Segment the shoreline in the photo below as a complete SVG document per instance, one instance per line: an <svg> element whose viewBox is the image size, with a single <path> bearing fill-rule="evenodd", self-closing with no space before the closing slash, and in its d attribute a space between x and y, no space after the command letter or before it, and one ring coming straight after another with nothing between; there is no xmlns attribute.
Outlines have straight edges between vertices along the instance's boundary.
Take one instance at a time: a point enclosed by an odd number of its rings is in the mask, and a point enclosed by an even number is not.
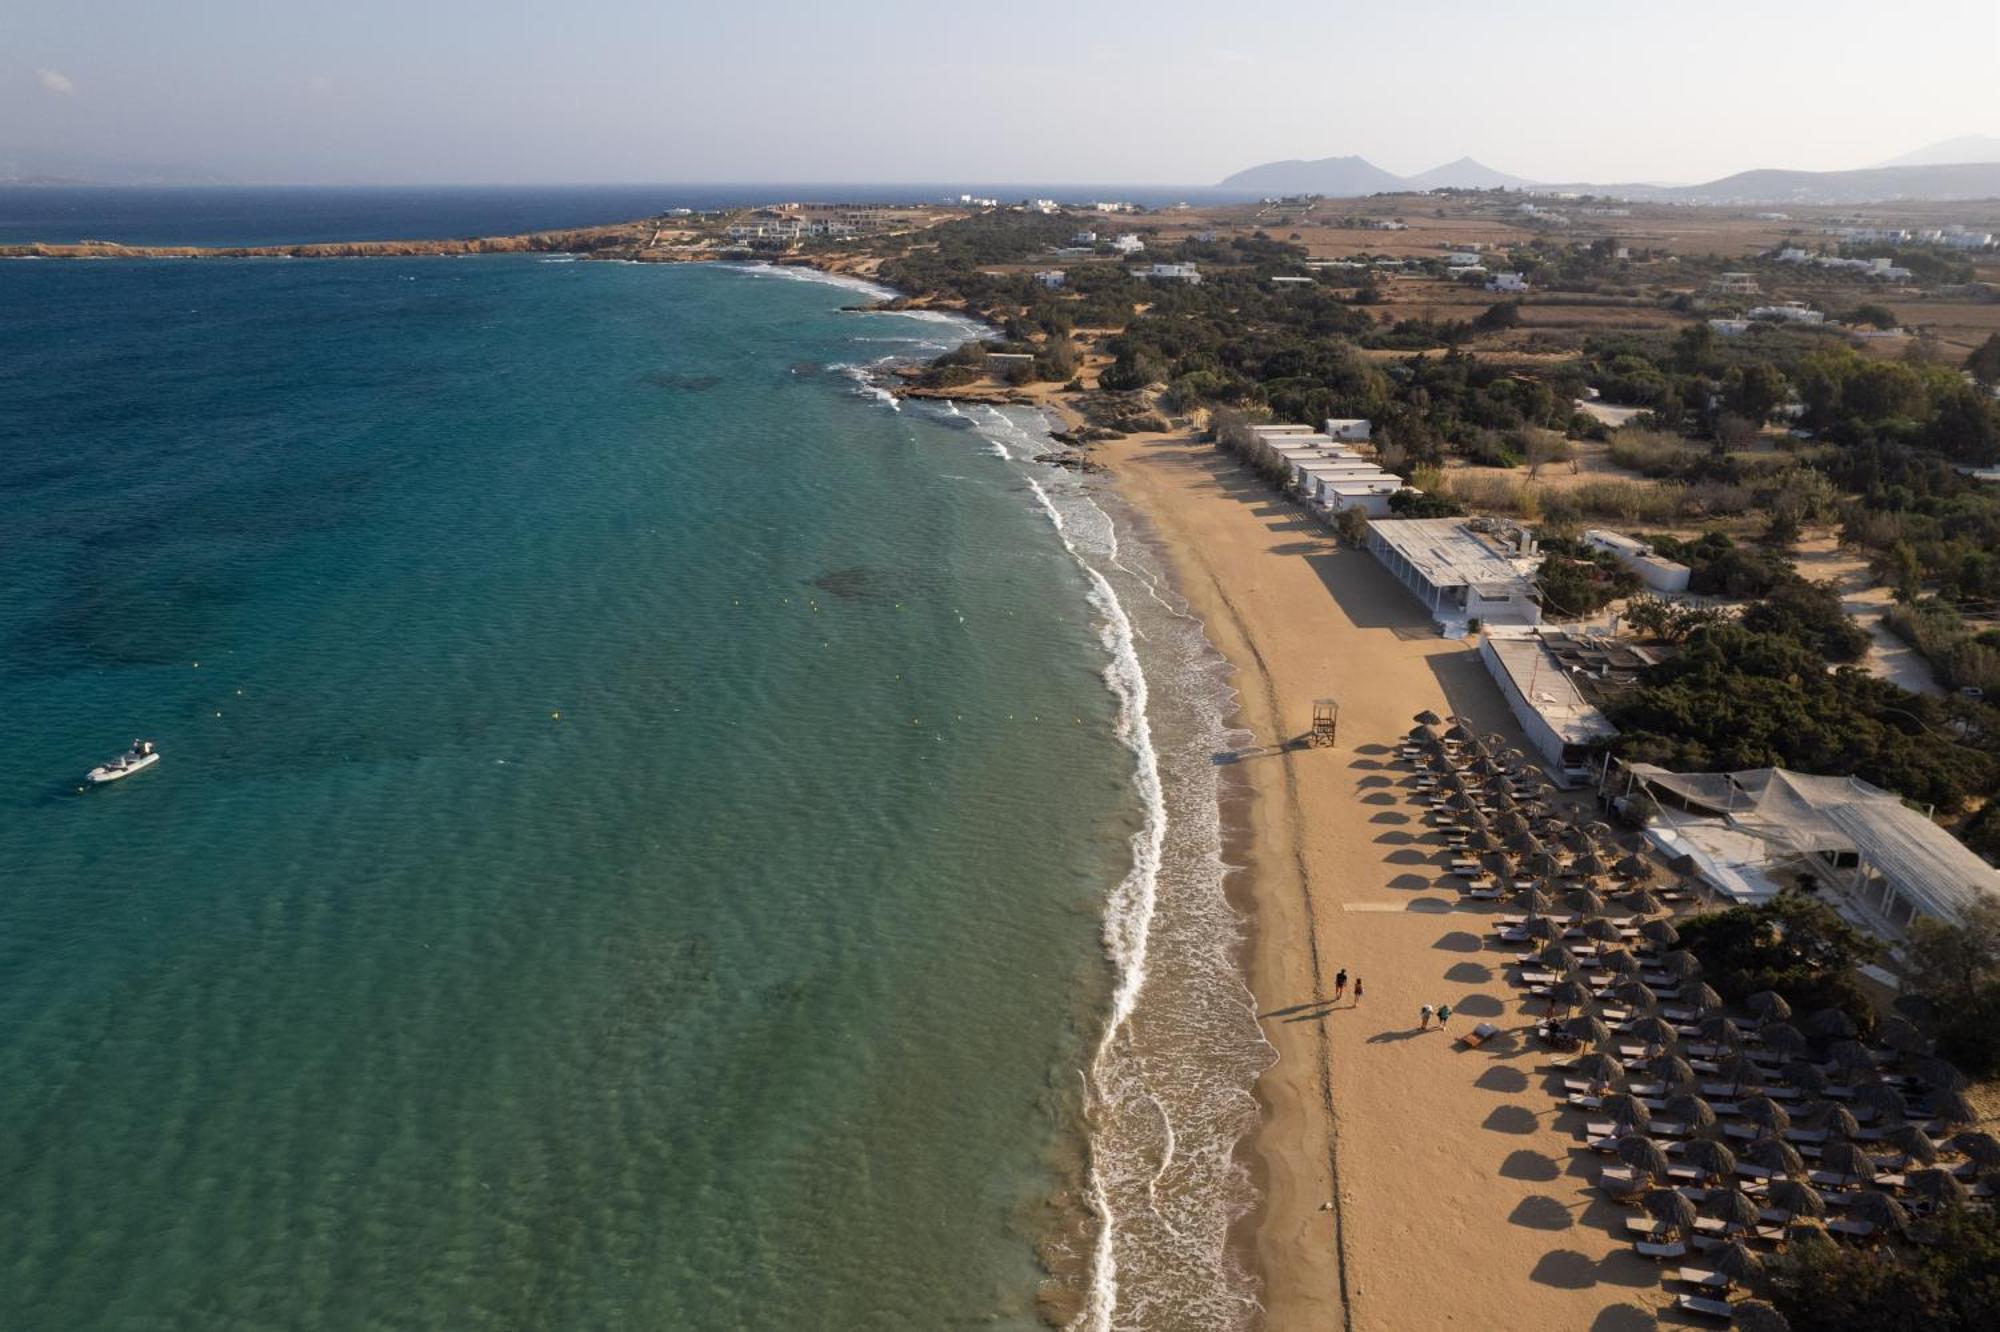
<svg viewBox="0 0 2000 1332"><path fill-rule="evenodd" d="M1487 909L1463 907L1443 880L1439 854L1399 787L1404 773L1387 755L1421 708L1466 715L1482 731L1514 732L1515 723L1472 646L1438 637L1420 606L1371 555L1345 547L1236 462L1181 433L1129 437L1093 447L1116 487L1156 534L1179 592L1231 666L1240 725L1254 737L1230 766L1241 769L1244 824L1231 830L1231 896L1248 919L1245 969L1275 1062L1255 1083L1260 1119L1243 1148L1260 1189L1256 1210L1239 1220L1233 1238L1253 1255L1268 1329L1597 1327L1608 1304L1637 1314L1659 1296L1658 1272L1622 1245L1573 1136L1540 1089L1539 1052L1520 1035L1533 1019L1483 943ZM1332 749L1293 748L1321 695L1339 700L1339 735ZM1460 1013L1449 1033L1417 1028L1417 1007L1446 1000ZM1366 999L1326 1003L1339 969L1367 980ZM1476 1021L1492 1021L1503 1034L1478 1051L1454 1043Z"/></svg>

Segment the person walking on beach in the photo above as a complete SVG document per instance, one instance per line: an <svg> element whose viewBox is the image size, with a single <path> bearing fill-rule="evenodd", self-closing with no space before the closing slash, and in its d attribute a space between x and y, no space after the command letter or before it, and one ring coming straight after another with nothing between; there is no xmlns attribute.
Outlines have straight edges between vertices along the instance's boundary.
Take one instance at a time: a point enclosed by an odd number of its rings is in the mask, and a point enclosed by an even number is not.
<svg viewBox="0 0 2000 1332"><path fill-rule="evenodd" d="M1439 1029L1444 1029L1452 1012L1450 1005L1447 1003L1438 1005L1436 1012Z"/></svg>
<svg viewBox="0 0 2000 1332"><path fill-rule="evenodd" d="M1336 1002L1343 997L1348 983L1348 973L1343 967L1337 974L1335 979L1336 989L1335 998Z"/></svg>
<svg viewBox="0 0 2000 1332"><path fill-rule="evenodd" d="M1434 1011L1432 1005L1426 1004L1420 1007L1420 1030L1428 1030Z"/></svg>
<svg viewBox="0 0 2000 1332"><path fill-rule="evenodd" d="M1357 1007L1361 999L1363 990L1361 978L1357 975L1354 980L1354 1003Z"/></svg>

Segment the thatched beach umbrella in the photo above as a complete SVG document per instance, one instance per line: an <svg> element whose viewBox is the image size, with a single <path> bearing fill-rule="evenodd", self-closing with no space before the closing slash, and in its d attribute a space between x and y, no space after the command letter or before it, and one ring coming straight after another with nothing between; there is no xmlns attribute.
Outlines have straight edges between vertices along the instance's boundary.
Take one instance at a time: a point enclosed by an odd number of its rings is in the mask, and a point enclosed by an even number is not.
<svg viewBox="0 0 2000 1332"><path fill-rule="evenodd" d="M1786 1062L1781 1072L1782 1079L1789 1085L1809 1095L1817 1096L1823 1094L1828 1084L1827 1078L1817 1065L1806 1059L1793 1059Z"/></svg>
<svg viewBox="0 0 2000 1332"><path fill-rule="evenodd" d="M1611 986L1609 992L1612 997L1632 1008L1648 1011L1657 1010L1659 999L1652 989L1638 979L1624 979Z"/></svg>
<svg viewBox="0 0 2000 1332"><path fill-rule="evenodd" d="M1979 1117L1976 1110L1960 1090L1934 1091L1929 1097L1933 1118L1949 1127L1967 1126L1977 1123Z"/></svg>
<svg viewBox="0 0 2000 1332"><path fill-rule="evenodd" d="M1595 879L1608 874L1610 867L1599 852L1594 848L1582 853L1571 865L1572 872L1588 879Z"/></svg>
<svg viewBox="0 0 2000 1332"><path fill-rule="evenodd" d="M1614 1086L1622 1085L1627 1077L1622 1062L1600 1050L1581 1056L1571 1065L1572 1071L1582 1078L1595 1085Z"/></svg>
<svg viewBox="0 0 2000 1332"><path fill-rule="evenodd" d="M1736 1155L1726 1144L1716 1139L1701 1137L1688 1142L1683 1153L1683 1160L1707 1181L1727 1179L1733 1176L1737 1164Z"/></svg>
<svg viewBox="0 0 2000 1332"><path fill-rule="evenodd" d="M1711 1261L1711 1267L1735 1285L1749 1286L1761 1279L1764 1268L1763 1260L1740 1239L1732 1239L1715 1253Z"/></svg>
<svg viewBox="0 0 2000 1332"><path fill-rule="evenodd" d="M1676 1189L1657 1188L1648 1192L1641 1200L1641 1206L1656 1223L1676 1238L1685 1239L1694 1231L1698 1217L1696 1208L1692 1201Z"/></svg>
<svg viewBox="0 0 2000 1332"><path fill-rule="evenodd" d="M1620 1161L1638 1171L1644 1172L1656 1180L1666 1176L1669 1168L1665 1155L1657 1145L1641 1134L1627 1134L1618 1138L1614 1145L1614 1153Z"/></svg>
<svg viewBox="0 0 2000 1332"><path fill-rule="evenodd" d="M1736 1332L1791 1332L1789 1321L1772 1305L1766 1301L1753 1299L1734 1303L1731 1307Z"/></svg>
<svg viewBox="0 0 2000 1332"><path fill-rule="evenodd" d="M1782 1056L1800 1055L1808 1046L1803 1035L1795 1028L1783 1022L1772 1022L1760 1027L1757 1035L1764 1046Z"/></svg>
<svg viewBox="0 0 2000 1332"><path fill-rule="evenodd" d="M1762 1218L1760 1205L1739 1189L1733 1186L1716 1190L1709 1201L1710 1214L1729 1228L1740 1231L1752 1230L1760 1224Z"/></svg>
<svg viewBox="0 0 2000 1332"><path fill-rule="evenodd" d="M1913 1161L1927 1166L1935 1163L1939 1155L1939 1147L1920 1125L1906 1123L1897 1125L1885 1131L1883 1140L1901 1152L1907 1161Z"/></svg>
<svg viewBox="0 0 2000 1332"><path fill-rule="evenodd" d="M1647 1045L1663 1047L1669 1049L1676 1048L1680 1036L1671 1024L1657 1016L1647 1016L1635 1020L1627 1027L1628 1033Z"/></svg>
<svg viewBox="0 0 2000 1332"><path fill-rule="evenodd" d="M1809 1183L1798 1179L1771 1180L1766 1195L1771 1206L1786 1213L1788 1221L1803 1216L1818 1218L1825 1215L1826 1209L1823 1198Z"/></svg>
<svg viewBox="0 0 2000 1332"><path fill-rule="evenodd" d="M1837 1102L1824 1102L1814 1108L1811 1118L1814 1125L1828 1133L1831 1138L1852 1141L1860 1132L1859 1123L1851 1111Z"/></svg>
<svg viewBox="0 0 2000 1332"><path fill-rule="evenodd" d="M1650 892L1642 888L1627 889L1622 895L1623 900L1636 912L1643 915L1657 915L1665 909L1663 903ZM1675 939L1667 942L1674 942L1679 939L1677 933Z"/></svg>
<svg viewBox="0 0 2000 1332"><path fill-rule="evenodd" d="M1820 1163L1823 1170L1839 1175L1843 1186L1857 1181L1872 1182L1876 1176L1877 1170L1871 1157L1856 1144L1850 1141L1830 1142L1822 1149Z"/></svg>
<svg viewBox="0 0 2000 1332"><path fill-rule="evenodd" d="M1907 1056L1919 1057L1931 1055L1934 1045L1909 1019L1892 1015L1879 1021L1874 1038L1885 1047Z"/></svg>
<svg viewBox="0 0 2000 1332"><path fill-rule="evenodd" d="M1542 916L1552 909L1553 903L1549 895L1538 888L1532 886L1518 891L1514 900L1531 916Z"/></svg>
<svg viewBox="0 0 2000 1332"><path fill-rule="evenodd" d="M1896 1199L1885 1193L1870 1190L1858 1193L1849 1203L1849 1213L1855 1219L1871 1223L1879 1233L1901 1232L1907 1230L1910 1220L1908 1212Z"/></svg>
<svg viewBox="0 0 2000 1332"><path fill-rule="evenodd" d="M1615 976L1628 977L1637 975L1640 968L1638 961L1629 953L1621 949L1609 949L1600 954L1600 963L1603 969Z"/></svg>
<svg viewBox="0 0 2000 1332"><path fill-rule="evenodd" d="M1614 1043L1614 1036L1609 1027L1598 1017L1586 1014L1566 1019L1561 1025L1563 1031L1579 1041L1598 1048Z"/></svg>
<svg viewBox="0 0 2000 1332"><path fill-rule="evenodd" d="M1788 1020L1792 1013L1790 1004L1774 991L1766 990L1751 994L1747 1001L1747 1007L1763 1023L1780 1023Z"/></svg>
<svg viewBox="0 0 2000 1332"><path fill-rule="evenodd" d="M1718 1013L1704 1017L1699 1024L1699 1029L1704 1038L1719 1045L1738 1050L1745 1044L1744 1034L1727 1015Z"/></svg>
<svg viewBox="0 0 2000 1332"><path fill-rule="evenodd" d="M1714 1126L1717 1121L1716 1113L1710 1104L1701 1096L1691 1093L1675 1093L1665 1100L1665 1113L1672 1119L1687 1125L1692 1129L1699 1130Z"/></svg>
<svg viewBox="0 0 2000 1332"><path fill-rule="evenodd" d="M1745 1088L1762 1087L1765 1081L1763 1068L1745 1054L1738 1053L1721 1060L1718 1067L1720 1075L1730 1082L1735 1092L1740 1093Z"/></svg>
<svg viewBox="0 0 2000 1332"><path fill-rule="evenodd" d="M1563 870L1564 862L1549 849L1544 848L1526 856L1523 863L1525 869L1534 874L1544 877L1558 876Z"/></svg>
<svg viewBox="0 0 2000 1332"><path fill-rule="evenodd" d="M1623 937L1619 927L1601 915L1594 915L1585 920L1582 928L1586 937L1598 943L1619 943Z"/></svg>
<svg viewBox="0 0 2000 1332"><path fill-rule="evenodd" d="M1877 1081L1864 1084L1857 1089L1854 1099L1856 1106L1869 1110L1881 1123L1899 1123L1906 1117L1906 1110L1902 1094L1896 1087Z"/></svg>
<svg viewBox="0 0 2000 1332"><path fill-rule="evenodd" d="M2000 1167L2000 1139L1987 1132L1966 1131L1956 1134L1951 1140L1951 1146L1963 1154L1979 1168L1983 1170Z"/></svg>
<svg viewBox="0 0 2000 1332"><path fill-rule="evenodd" d="M1541 845L1533 836L1532 830L1526 818L1517 809L1502 814L1495 824L1495 830L1508 839L1509 849L1523 855L1530 854ZM1524 841L1531 845L1523 846Z"/></svg>
<svg viewBox="0 0 2000 1332"><path fill-rule="evenodd" d="M1646 1061L1646 1070L1651 1077L1676 1092L1699 1088L1699 1078L1686 1061L1671 1053L1663 1052Z"/></svg>
<svg viewBox="0 0 2000 1332"><path fill-rule="evenodd" d="M1768 1170L1788 1175L1801 1175L1805 1173L1803 1158L1798 1151L1780 1137L1767 1134L1753 1141L1744 1153L1754 1163Z"/></svg>
<svg viewBox="0 0 2000 1332"><path fill-rule="evenodd" d="M1683 950L1665 953L1659 961L1659 966L1670 975L1682 981L1694 979L1701 974L1702 968L1698 959L1692 954Z"/></svg>
<svg viewBox="0 0 2000 1332"><path fill-rule="evenodd" d="M1589 996L1583 986L1573 980L1564 979L1551 986L1549 996L1551 1002L1566 1011L1574 1010L1585 1002Z"/></svg>
<svg viewBox="0 0 2000 1332"><path fill-rule="evenodd" d="M1791 1118L1787 1110L1768 1096L1757 1094L1742 1099L1739 1103L1739 1110L1744 1118L1774 1134L1782 1134L1791 1127Z"/></svg>
<svg viewBox="0 0 2000 1332"><path fill-rule="evenodd" d="M1873 1077L1876 1072L1875 1058L1859 1040L1846 1039L1834 1042L1828 1049L1828 1058L1835 1066L1851 1075Z"/></svg>
<svg viewBox="0 0 2000 1332"><path fill-rule="evenodd" d="M1844 1011L1836 1008L1824 1008L1811 1013L1798 1024L1802 1032L1811 1037L1830 1040L1852 1039L1857 1033L1857 1028L1852 1018Z"/></svg>
<svg viewBox="0 0 2000 1332"><path fill-rule="evenodd" d="M1469 729L1457 718L1450 718L1451 724L1443 733L1443 737L1446 741L1458 744L1464 744L1474 739L1474 733Z"/></svg>
<svg viewBox="0 0 2000 1332"><path fill-rule="evenodd" d="M1414 715L1413 720L1421 726L1436 726L1442 724L1444 719L1430 709L1426 709Z"/></svg>
<svg viewBox="0 0 2000 1332"><path fill-rule="evenodd" d="M1544 966L1563 973L1575 968L1575 960L1569 949L1559 939L1543 943L1534 954L1536 960Z"/></svg>
<svg viewBox="0 0 2000 1332"><path fill-rule="evenodd" d="M1906 1174L1905 1191L1909 1196L1923 1201L1934 1208L1962 1208L1969 1200L1969 1193L1965 1186L1951 1171L1937 1167L1929 1167Z"/></svg>
<svg viewBox="0 0 2000 1332"><path fill-rule="evenodd" d="M1599 894L1587 888L1578 887L1568 890L1565 894L1565 902L1573 910L1582 915L1593 916L1600 916L1604 909L1604 900ZM1620 937L1616 926L1611 926L1611 938Z"/></svg>
<svg viewBox="0 0 2000 1332"><path fill-rule="evenodd" d="M1720 1015L1724 1005L1723 999L1713 987L1705 983L1698 983L1691 992L1684 996L1684 1002L1705 1018ZM1740 1030L1737 1034L1740 1043L1741 1035Z"/></svg>
<svg viewBox="0 0 2000 1332"><path fill-rule="evenodd" d="M1651 1111L1642 1099L1625 1092L1613 1092L1601 1098L1601 1110L1612 1116L1616 1124L1633 1130L1643 1131L1651 1125Z"/></svg>
<svg viewBox="0 0 2000 1332"><path fill-rule="evenodd" d="M1563 927L1551 917L1534 913L1521 927L1524 934L1533 939L1552 940L1559 938L1563 931Z"/></svg>
<svg viewBox="0 0 2000 1332"><path fill-rule="evenodd" d="M1630 881L1643 881L1651 878L1654 872L1653 866L1644 858L1636 854L1628 854L1619 860L1614 867L1614 872L1623 879Z"/></svg>
<svg viewBox="0 0 2000 1332"><path fill-rule="evenodd" d="M1933 1056L1919 1059L1914 1066L1915 1075L1932 1088L1943 1090L1959 1090L1966 1086L1966 1080L1963 1074L1947 1060Z"/></svg>
<svg viewBox="0 0 2000 1332"><path fill-rule="evenodd" d="M1639 927L1640 938L1662 949L1670 948L1678 942L1680 937L1676 928L1667 919L1656 919L1647 921Z"/></svg>

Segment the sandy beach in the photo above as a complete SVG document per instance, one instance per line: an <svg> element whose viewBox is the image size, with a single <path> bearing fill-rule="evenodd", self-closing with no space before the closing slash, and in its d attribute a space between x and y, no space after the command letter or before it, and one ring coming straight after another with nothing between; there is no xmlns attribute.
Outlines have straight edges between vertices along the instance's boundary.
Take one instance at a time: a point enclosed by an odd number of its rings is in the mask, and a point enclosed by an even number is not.
<svg viewBox="0 0 2000 1332"><path fill-rule="evenodd" d="M1243 725L1257 740L1238 760L1251 795L1233 897L1251 918L1250 983L1279 1061L1258 1086L1264 1116L1253 1150L1266 1201L1243 1235L1261 1269L1270 1328L1650 1328L1663 1298L1658 1271L1613 1236L1619 1212L1594 1190L1595 1161L1577 1152L1576 1126L1558 1115L1524 1028L1530 1023L1496 953L1485 951L1486 910L1459 907L1388 749L1422 708L1472 717L1483 731L1513 732L1510 715L1470 644L1439 639L1416 603L1368 553L1341 548L1327 531L1213 447L1184 439L1132 437L1095 450L1168 551L1183 592L1235 668ZM1308 730L1315 697L1339 701L1336 747L1275 749ZM1446 1001L1456 1010L1449 1032L1418 1030L1418 1007ZM1480 1051L1459 1049L1454 1038L1484 1019L1504 1033ZM1326 1008L1341 968L1366 987Z"/></svg>

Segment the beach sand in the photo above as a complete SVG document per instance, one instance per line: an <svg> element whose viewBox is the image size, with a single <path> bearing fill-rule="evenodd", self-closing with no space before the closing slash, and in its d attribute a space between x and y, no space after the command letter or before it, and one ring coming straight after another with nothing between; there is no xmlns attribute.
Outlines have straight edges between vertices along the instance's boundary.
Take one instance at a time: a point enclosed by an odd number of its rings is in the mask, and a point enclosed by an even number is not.
<svg viewBox="0 0 2000 1332"><path fill-rule="evenodd" d="M1658 1270L1615 1234L1627 1212L1597 1194L1595 1158L1579 1151L1577 1115L1557 1115L1518 994L1483 941L1488 911L1460 908L1388 749L1422 708L1474 718L1481 730L1516 734L1508 711L1469 643L1440 640L1417 604L1368 553L1341 548L1326 530L1213 447L1176 438L1134 437L1094 449L1169 553L1182 591L1235 668L1243 724L1257 741L1238 761L1251 795L1233 896L1251 915L1250 981L1279 1061L1258 1086L1264 1116L1252 1161L1266 1198L1244 1233L1262 1273L1269 1328L1543 1329L1648 1327L1665 1299ZM1308 731L1315 697L1339 701L1336 747L1264 749ZM1504 1034L1482 1050L1460 1050L1454 1040L1481 1020L1497 1023ZM1446 1001L1456 1010L1449 1031L1418 1031L1418 1007ZM1366 997L1325 1007L1340 968L1365 981Z"/></svg>

